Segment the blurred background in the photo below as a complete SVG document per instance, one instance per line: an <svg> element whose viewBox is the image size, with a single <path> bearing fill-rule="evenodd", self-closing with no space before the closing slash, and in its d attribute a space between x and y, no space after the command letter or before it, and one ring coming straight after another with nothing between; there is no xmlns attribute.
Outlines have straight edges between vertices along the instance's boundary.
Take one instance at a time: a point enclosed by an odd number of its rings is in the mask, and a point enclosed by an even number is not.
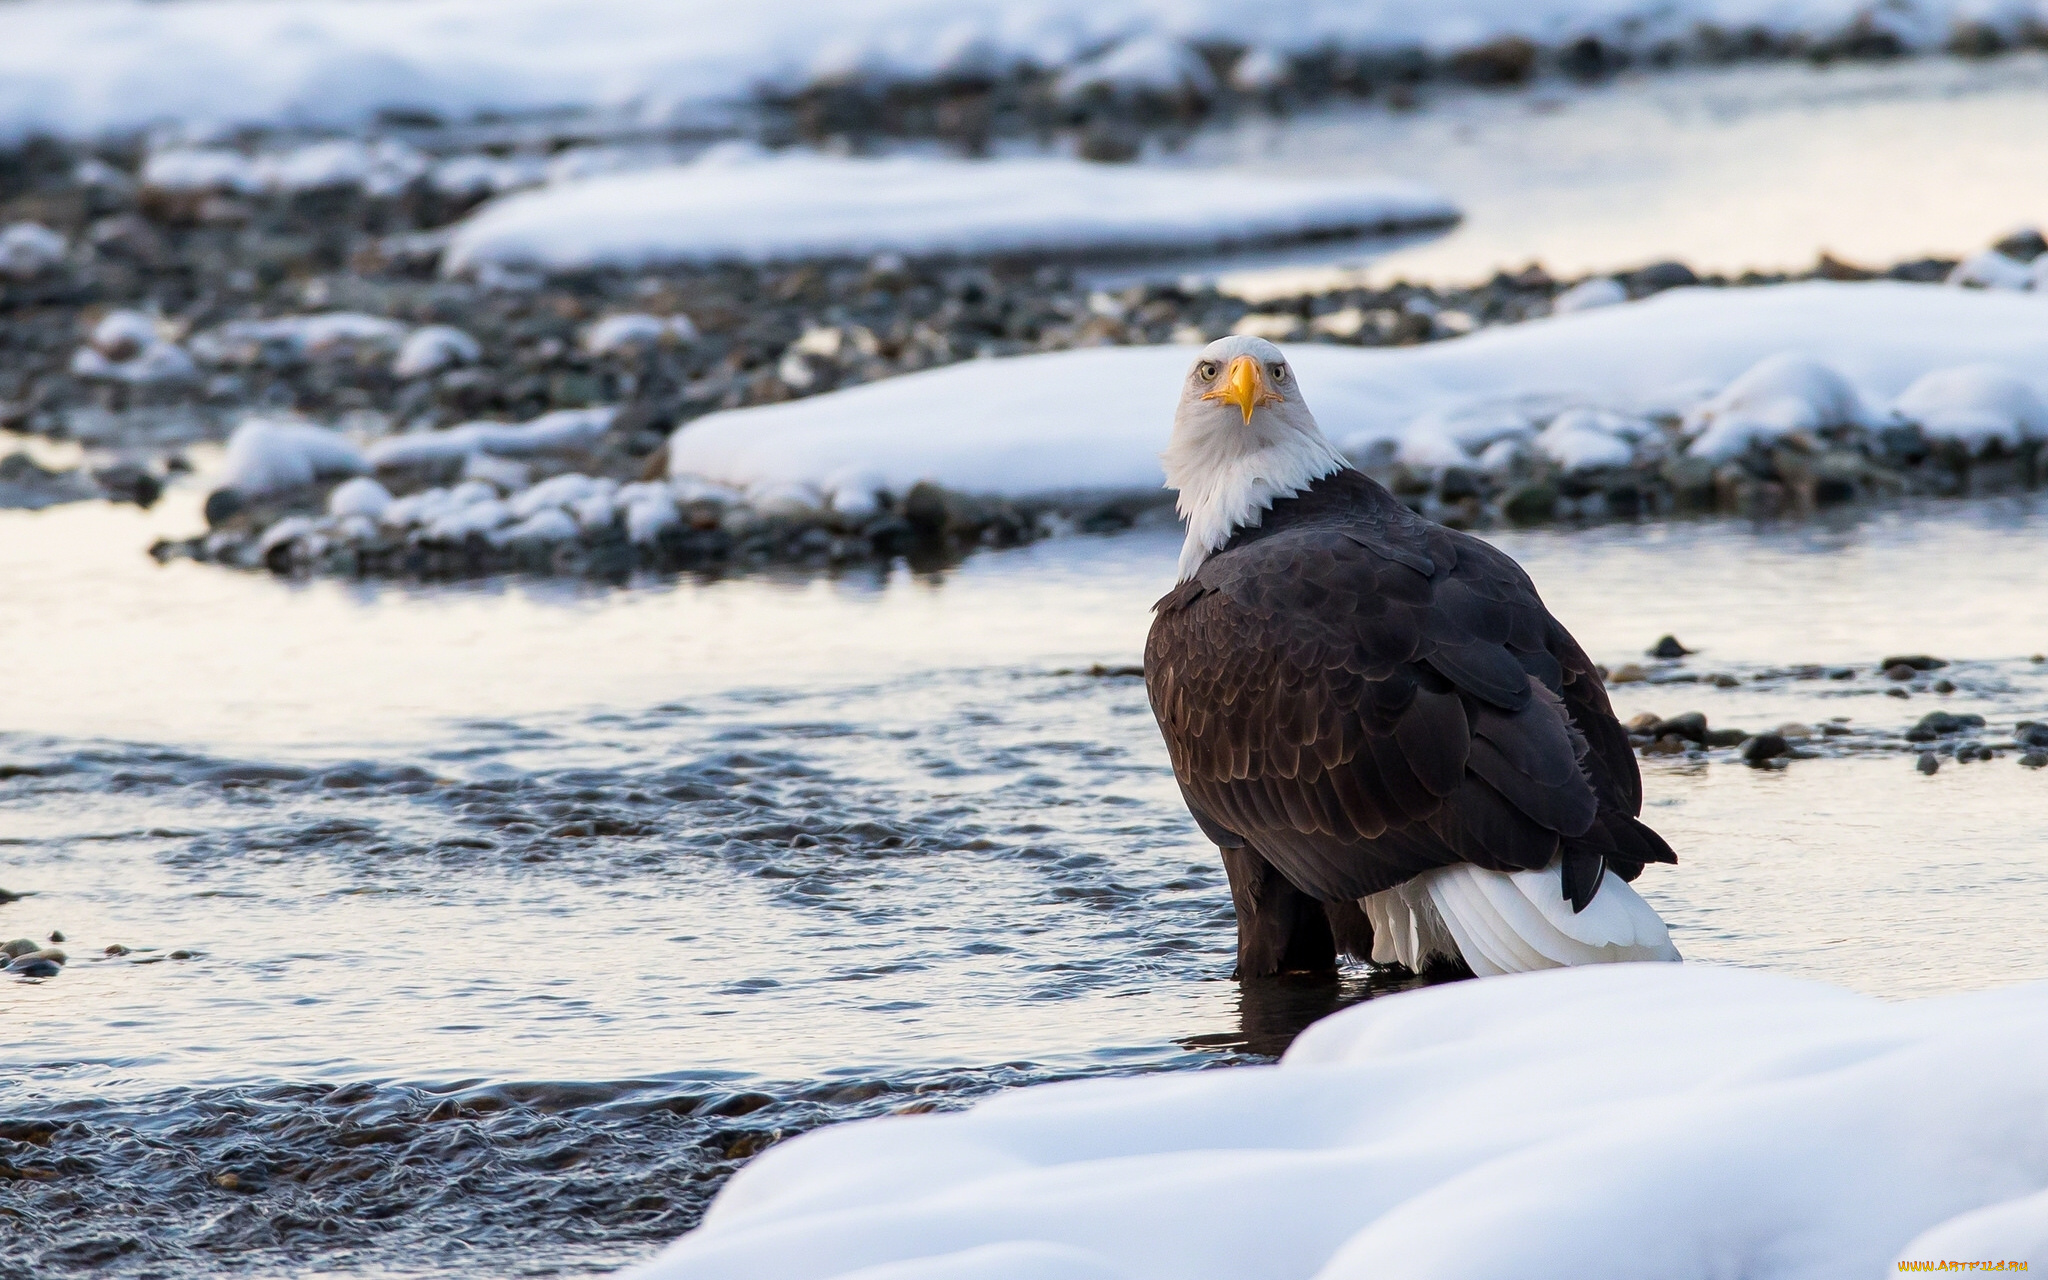
<svg viewBox="0 0 2048 1280"><path fill-rule="evenodd" d="M2048 745L2041 448L2047 437L2048 12L2022 0L1447 0L1443 3L885 0L837 5L625 0L4 0L0 26L0 1001L0 1275L590 1275L650 1257L754 1153L820 1123L956 1106L1031 1081L1269 1062L1313 1018L1401 984L1360 966L1335 983L1239 990L1221 867L1183 810L1137 677L1149 606L1172 582L1181 532L1155 462L1194 346L1233 332L1281 341L1332 440L1418 510L1504 546L1599 663L1643 758L1649 819L1682 855L1640 881L1686 955L1909 996L2048 976L2040 796Z"/></svg>

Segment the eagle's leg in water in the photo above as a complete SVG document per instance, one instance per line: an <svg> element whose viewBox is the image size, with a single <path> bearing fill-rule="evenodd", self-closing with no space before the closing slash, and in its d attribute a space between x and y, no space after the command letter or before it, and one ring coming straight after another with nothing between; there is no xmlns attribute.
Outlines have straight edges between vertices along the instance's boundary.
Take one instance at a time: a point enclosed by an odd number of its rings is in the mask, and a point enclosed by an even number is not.
<svg viewBox="0 0 2048 1280"><path fill-rule="evenodd" d="M1219 849L1230 882L1238 927L1238 962L1235 977L1242 980L1288 973L1333 974L1340 951L1362 960L1370 957L1373 933L1363 911L1353 902L1323 903L1300 890L1250 847Z"/></svg>

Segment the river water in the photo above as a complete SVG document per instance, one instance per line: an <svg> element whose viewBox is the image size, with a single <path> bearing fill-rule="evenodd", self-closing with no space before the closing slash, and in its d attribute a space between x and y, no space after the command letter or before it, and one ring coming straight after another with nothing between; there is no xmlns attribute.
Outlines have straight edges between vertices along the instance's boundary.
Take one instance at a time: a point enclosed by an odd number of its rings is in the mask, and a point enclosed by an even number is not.
<svg viewBox="0 0 2048 1280"><path fill-rule="evenodd" d="M1233 925L1221 869L1180 806L1134 665L1178 543L1164 530L1055 540L936 571L644 580L623 587L525 578L429 587L282 580L145 557L150 541L200 527L196 485L145 511L91 504L0 517L0 888L0 940L62 933L72 961L58 979L0 985L0 1275L576 1275L634 1262L689 1226L730 1169L781 1136L855 1116L955 1106L999 1088L1077 1075L1213 1068L1275 1054L1308 1019L1387 989L1376 975L1242 990L1229 980ZM1750 770L1728 753L1646 760L1647 815L1683 858L1638 882L1691 960L1759 966L1898 997L2048 976L2048 834L2038 822L2048 777L2002 758L1919 774L1901 733L1930 709L1983 714L1987 744L2048 711L2048 595L2038 590L2048 509L2025 499L1908 505L1808 523L1687 522L1496 534L1598 661L1647 664L1650 680L1614 686L1619 713L1703 711L1717 727L1838 726L1783 770ZM2043 62L2022 57L1991 64L1706 72L1517 96L1447 94L1421 113L1339 112L1221 129L1190 144L1193 162L1388 169L1437 181L1471 212L1450 237L1408 246L1373 270L1462 278L1538 256L1560 272L1680 255L1703 267L1802 265L1821 247L1874 260L1970 247L2048 202L2031 150L2041 131ZM1891 653L1934 653L1952 664L1902 687L1874 670ZM1668 631L1700 652L1666 667L1642 653Z"/></svg>
<svg viewBox="0 0 2048 1280"><path fill-rule="evenodd" d="M182 489L151 513L95 505L0 515L9 729L0 739L0 885L26 896L0 909L9 937L62 932L73 961L58 980L1 986L0 1131L20 1180L0 1184L12 1260L45 1275L96 1264L115 1273L580 1273L631 1261L686 1227L733 1164L776 1137L833 1119L957 1103L1012 1084L1092 1073L1204 1068L1276 1052L1305 1020L1370 992L1376 979L1243 993L1229 980L1232 919L1217 861L1180 808L1133 663L1177 546L1166 531L1056 540L931 573L644 583L622 589L524 579L429 589L278 580L144 558L148 538L197 519ZM2048 710L2048 598L2033 590L2048 511L2002 501L1897 508L1830 525L1687 523L1501 535L1595 657L1618 667L1670 630L1701 652L1614 692L1620 713L1703 710L1716 725L1846 724L1783 772L1749 770L1729 754L1646 762L1648 815L1684 858L1639 882L1691 959L1768 967L1898 996L2048 976L2048 834L2031 821L2048 779L2005 758L1920 775L1898 733L1931 708L1984 713L1989 743ZM1933 652L1957 690L1895 698L1873 665L1891 652Z"/></svg>
<svg viewBox="0 0 2048 1280"><path fill-rule="evenodd" d="M1538 260L1562 278L1677 257L1703 273L1810 269L1820 252L1877 267L1927 255L1957 257L2048 214L2048 174L2038 162L2039 139L2048 128L2048 55L2029 53L1979 63L1940 58L1816 67L1797 62L1633 74L1595 85L1549 84L1521 93L1429 88L1418 111L1392 112L1378 106L1323 109L1280 121L1258 117L1199 135L1171 162L1265 172L1324 176L1391 173L1424 181L1451 196L1466 216L1449 234L1351 246L1315 246L1210 265L1231 286L1255 295L1326 286L1339 277L1470 282Z"/></svg>

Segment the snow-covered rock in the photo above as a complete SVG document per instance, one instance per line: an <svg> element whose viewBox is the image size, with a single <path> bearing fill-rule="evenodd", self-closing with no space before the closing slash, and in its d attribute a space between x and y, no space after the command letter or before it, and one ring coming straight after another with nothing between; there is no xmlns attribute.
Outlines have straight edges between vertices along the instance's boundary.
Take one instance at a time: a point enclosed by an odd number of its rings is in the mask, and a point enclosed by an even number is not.
<svg viewBox="0 0 2048 1280"><path fill-rule="evenodd" d="M2031 267L1996 250L1987 248L1969 255L1950 271L1946 282L1951 285L1994 289L2027 290L2034 287L2035 274Z"/></svg>
<svg viewBox="0 0 2048 1280"><path fill-rule="evenodd" d="M215 191L251 193L261 189L252 160L242 152L226 148L202 147L178 147L156 152L145 158L140 174L142 184L159 190L181 192Z"/></svg>
<svg viewBox="0 0 2048 1280"><path fill-rule="evenodd" d="M1610 411L1580 408L1560 413L1535 439L1535 448L1568 473L1629 466L1634 459L1634 445L1624 433L1626 420Z"/></svg>
<svg viewBox="0 0 2048 1280"><path fill-rule="evenodd" d="M408 336L400 347L392 368L395 376L406 379L425 376L458 366L476 363L482 356L481 346L475 338L461 329L444 325L430 325L417 330Z"/></svg>
<svg viewBox="0 0 2048 1280"><path fill-rule="evenodd" d="M221 470L215 478L215 485L250 497L305 487L325 478L359 475L369 469L362 451L340 433L306 423L265 419L246 419L229 437Z"/></svg>
<svg viewBox="0 0 2048 1280"><path fill-rule="evenodd" d="M1276 88L1284 84L1290 70L1288 57L1281 51L1270 45L1259 45L1247 50L1230 69L1230 81L1234 88L1247 92L1262 92Z"/></svg>
<svg viewBox="0 0 2048 1280"><path fill-rule="evenodd" d="M687 315L659 316L643 313L622 313L605 317L589 327L582 336L582 344L588 353L601 357L636 352L667 342L688 343L696 340L699 335L694 324Z"/></svg>
<svg viewBox="0 0 2048 1280"><path fill-rule="evenodd" d="M1236 183L1220 172L1029 157L970 161L911 156L858 160L803 152L768 154L728 146L689 164L573 181L498 198L469 215L454 231L442 268L454 272L490 264L557 269L678 261L763 260L876 255L1189 248L1448 221L1457 211L1439 195L1416 184L1390 179L1262 178Z"/></svg>
<svg viewBox="0 0 2048 1280"><path fill-rule="evenodd" d="M395 500L385 487L368 476L359 476L339 484L329 495L327 507L329 515L340 518L359 516L374 521L380 518Z"/></svg>
<svg viewBox="0 0 2048 1280"><path fill-rule="evenodd" d="M68 251L68 242L61 234L39 223L23 221L0 227L0 276L23 280L30 279L62 263Z"/></svg>
<svg viewBox="0 0 2048 1280"><path fill-rule="evenodd" d="M380 468L459 460L478 454L517 457L578 452L592 447L609 427L617 409L604 407L588 409L557 410L522 424L477 421L438 431L411 432L378 440L370 446L367 456L371 465Z"/></svg>
<svg viewBox="0 0 2048 1280"><path fill-rule="evenodd" d="M1552 313L1563 314L1622 303L1628 300L1627 290L1619 281L1609 277L1592 277L1559 293L1552 301Z"/></svg>
<svg viewBox="0 0 2048 1280"><path fill-rule="evenodd" d="M102 317L91 332L87 344L75 352L69 368L76 377L140 384L182 383L197 377L196 365L184 349L161 335L154 317L134 310L114 310Z"/></svg>
<svg viewBox="0 0 2048 1280"><path fill-rule="evenodd" d="M680 510L670 485L658 482L642 482L623 486L617 491L616 506L623 517L628 537L633 543L651 543L665 530L676 525L680 519Z"/></svg>
<svg viewBox="0 0 2048 1280"><path fill-rule="evenodd" d="M1071 99L1101 93L1113 96L1187 94L1202 98L1211 97L1217 88L1213 72L1199 54L1185 43L1162 35L1148 35L1121 42L1099 55L1067 69L1057 80L1053 89L1058 96Z"/></svg>
<svg viewBox="0 0 2048 1280"><path fill-rule="evenodd" d="M291 193L352 186L375 196L392 196L426 173L431 162L417 150L392 139L329 139L283 150L252 155L225 147L172 147L152 153L145 160L140 174L143 185L168 192Z"/></svg>
<svg viewBox="0 0 2048 1280"><path fill-rule="evenodd" d="M1802 356L1782 352L1759 361L1721 391L1686 414L1683 428L1692 441L1688 453L1721 462L1757 445L1768 445L1793 434L1814 437L1825 429L1865 425L1871 416L1848 380L1824 363Z"/></svg>
<svg viewBox="0 0 2048 1280"><path fill-rule="evenodd" d="M1919 378L1893 402L1893 410L1901 419L1918 425L1929 439L1956 442L1975 455L1994 443L2010 450L2024 442L2048 439L2048 407L2034 387L2004 369L1982 364L1935 370Z"/></svg>
<svg viewBox="0 0 2048 1280"><path fill-rule="evenodd" d="M1665 1280L1808 1280L1893 1274L1897 1257L2020 1258L2043 1237L2042 1192L2048 1185L2048 983L1897 1003L1771 974L1697 964L1594 966L1466 982L1373 999L1310 1026L1278 1065L1040 1086L999 1095L961 1114L863 1120L804 1135L762 1154L723 1189L702 1223L629 1280L1069 1280L1242 1280L1552 1280L1655 1276ZM1915 1238L1955 1249L1914 1254Z"/></svg>
<svg viewBox="0 0 2048 1280"><path fill-rule="evenodd" d="M334 312L271 319L231 321L193 336L189 344L192 354L205 363L219 365L247 365L262 360L266 348L282 348L299 357L316 358L345 351L396 352L408 334L407 326L387 318L352 312Z"/></svg>
<svg viewBox="0 0 2048 1280"><path fill-rule="evenodd" d="M1304 392L1327 434L1355 459L1394 458L1419 466L1474 465L1499 440L1529 440L1567 409L1607 410L1629 421L1689 414L1695 451L1745 447L1748 440L1877 419L1864 405L1889 403L1923 374L1960 365L1989 364L2041 393L2048 392L2048 308L2030 296L1889 282L1809 282L1747 289L1678 289L1640 301L1484 330L1466 337L1411 347L1357 348L1311 343L1288 348ZM968 362L776 405L718 412L695 420L669 441L671 473L750 491L801 485L822 496L831 477L860 472L899 495L921 479L960 491L1026 497L1080 490L1152 491L1161 483L1157 459L1191 353L1185 347L1126 347Z"/></svg>
<svg viewBox="0 0 2048 1280"><path fill-rule="evenodd" d="M504 157L475 154L452 157L434 164L427 174L428 185L440 193L461 198L475 199L537 185L546 180L548 170L545 158L527 154L516 154Z"/></svg>

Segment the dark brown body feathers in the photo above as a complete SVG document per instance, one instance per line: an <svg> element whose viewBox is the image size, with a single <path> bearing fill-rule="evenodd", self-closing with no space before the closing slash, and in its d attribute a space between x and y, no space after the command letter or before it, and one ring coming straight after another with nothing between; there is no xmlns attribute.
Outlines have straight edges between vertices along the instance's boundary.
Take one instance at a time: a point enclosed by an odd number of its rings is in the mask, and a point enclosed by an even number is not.
<svg viewBox="0 0 2048 1280"><path fill-rule="evenodd" d="M1346 468L1271 506L1258 527L1244 528L1158 604L1144 659L1148 692L1187 804L1205 833L1224 849L1240 924L1239 976L1330 966L1338 949L1363 957L1371 936L1355 900L1459 860L1503 872L1541 868L1562 854L1562 891L1581 909L1596 893L1605 868L1633 880L1647 862L1677 860L1665 842L1639 821L1641 786L1635 759L1592 662L1544 606L1521 567L1489 544L1421 518L1363 474Z"/></svg>

